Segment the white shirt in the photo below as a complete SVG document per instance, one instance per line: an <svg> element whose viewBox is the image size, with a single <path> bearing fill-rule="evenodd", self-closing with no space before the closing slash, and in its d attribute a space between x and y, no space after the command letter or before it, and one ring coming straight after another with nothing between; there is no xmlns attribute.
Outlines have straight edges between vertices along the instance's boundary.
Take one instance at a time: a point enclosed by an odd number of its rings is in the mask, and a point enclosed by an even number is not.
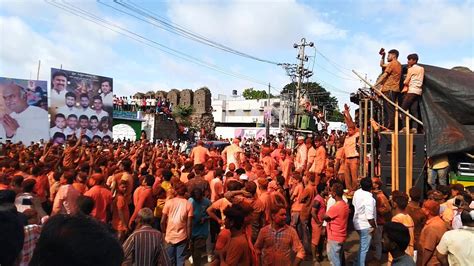
<svg viewBox="0 0 474 266"><path fill-rule="evenodd" d="M55 89L51 89L50 94L51 105L50 106L60 107L65 105L65 96L67 92L66 88L58 93Z"/></svg>
<svg viewBox="0 0 474 266"><path fill-rule="evenodd" d="M226 153L227 167L232 163L234 163L237 168L239 167L238 160L238 158L242 152L241 148L237 145L235 144L231 144L225 148L223 152L225 151Z"/></svg>
<svg viewBox="0 0 474 266"><path fill-rule="evenodd" d="M409 68L408 69L406 79L409 79L408 89L408 93L412 93L414 94L421 95L422 93L422 87L424 76L424 68L416 64Z"/></svg>
<svg viewBox="0 0 474 266"><path fill-rule="evenodd" d="M99 122L100 122L103 117L105 117L109 116L109 113L105 111L102 108L98 114L95 110L91 109L90 110L90 114L91 116L94 115L97 117Z"/></svg>
<svg viewBox="0 0 474 266"><path fill-rule="evenodd" d="M56 113L60 113L64 115L66 119L67 119L70 114L76 114L77 116L77 108L73 107L69 107L66 105L63 106L58 108L57 109Z"/></svg>
<svg viewBox="0 0 474 266"><path fill-rule="evenodd" d="M55 126L51 128L50 129L50 138L53 138L54 134L58 132L65 134L64 133L65 129L57 128L59 127Z"/></svg>
<svg viewBox="0 0 474 266"><path fill-rule="evenodd" d="M361 230L371 228L371 226L368 221L372 219L376 220L376 202L373 197L372 193L365 191L360 188L354 194L352 203L354 207L355 211L353 219L354 228L357 230Z"/></svg>
<svg viewBox="0 0 474 266"><path fill-rule="evenodd" d="M93 135L92 131L91 131L88 129L86 129L85 134L87 136L91 139L92 139ZM76 136L78 139L81 135L81 129L77 129L76 132Z"/></svg>
<svg viewBox="0 0 474 266"><path fill-rule="evenodd" d="M100 95L102 99L102 101L104 105L108 105L108 106L113 104L113 94L114 93L110 92L106 95L104 93L100 94Z"/></svg>
<svg viewBox="0 0 474 266"><path fill-rule="evenodd" d="M70 135L75 135L78 130L79 129L72 129L69 127L67 127L65 128L63 133L64 133L66 137Z"/></svg>
<svg viewBox="0 0 474 266"><path fill-rule="evenodd" d="M102 131L97 132L97 133L96 135L100 136L102 138L105 136L110 136L112 139L113 134L112 136L112 131L108 130L107 133L104 134Z"/></svg>
<svg viewBox="0 0 474 266"><path fill-rule="evenodd" d="M78 108L77 108L75 113L78 117L78 120L81 115L86 115L90 120L90 118L93 114L93 111L91 109L87 108L85 110L82 106Z"/></svg>
<svg viewBox="0 0 474 266"><path fill-rule="evenodd" d="M34 106L28 106L23 112L19 113L12 112L10 115L12 118L16 120L19 126L15 134L11 139L12 142L17 142L22 141L25 145L29 145L32 141L37 143L40 139L49 140L48 112L41 108ZM2 132L2 137L6 140L6 136L5 132ZM2 127L3 131L5 129Z"/></svg>
<svg viewBox="0 0 474 266"><path fill-rule="evenodd" d="M91 133L93 137L97 135L98 136L100 136L100 132L97 128L94 130L90 130Z"/></svg>
<svg viewBox="0 0 474 266"><path fill-rule="evenodd" d="M180 151L181 153L185 152L188 145L186 141L181 143L180 144Z"/></svg>
<svg viewBox="0 0 474 266"><path fill-rule="evenodd" d="M304 166L306 164L307 158L307 148L305 144L304 143L299 145L296 152L296 156L294 164L296 170L301 170Z"/></svg>
<svg viewBox="0 0 474 266"><path fill-rule="evenodd" d="M439 253L448 255L448 259L449 265L472 265L474 260L474 227L463 226L462 228L458 229L452 230L445 232L436 248Z"/></svg>

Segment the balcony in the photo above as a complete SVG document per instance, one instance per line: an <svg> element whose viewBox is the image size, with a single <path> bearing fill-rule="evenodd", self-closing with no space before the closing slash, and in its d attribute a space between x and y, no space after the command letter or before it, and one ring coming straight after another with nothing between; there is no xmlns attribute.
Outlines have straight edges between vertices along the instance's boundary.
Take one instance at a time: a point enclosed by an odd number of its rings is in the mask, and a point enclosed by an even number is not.
<svg viewBox="0 0 474 266"><path fill-rule="evenodd" d="M116 119L135 120L143 121L143 112L141 111L136 112L130 111L113 110L113 118Z"/></svg>

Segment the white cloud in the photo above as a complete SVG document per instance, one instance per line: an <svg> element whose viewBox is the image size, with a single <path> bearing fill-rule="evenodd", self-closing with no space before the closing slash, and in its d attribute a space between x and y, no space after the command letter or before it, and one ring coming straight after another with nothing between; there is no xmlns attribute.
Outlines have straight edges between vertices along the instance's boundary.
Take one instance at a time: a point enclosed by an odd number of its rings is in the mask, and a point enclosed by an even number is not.
<svg viewBox="0 0 474 266"><path fill-rule="evenodd" d="M471 43L474 38L474 2L470 0L458 1L436 0L418 0L408 1L392 0L390 1L363 1L358 5L356 5L357 14L361 15L367 21L375 21L382 20L383 22L380 26L381 33L385 36L393 38L406 39L419 44L435 47L445 46L460 42Z"/></svg>
<svg viewBox="0 0 474 266"><path fill-rule="evenodd" d="M462 66L467 67L472 71L474 71L474 57L465 57L458 60L452 60L439 62L435 64L434 65L449 69L454 68L452 67Z"/></svg>
<svg viewBox="0 0 474 266"><path fill-rule="evenodd" d="M168 15L172 21L189 29L217 41L225 43L235 47L260 50L285 47L304 37L321 40L344 38L347 30L341 29L311 7L295 1L247 1L235 0L227 2L202 2L198 4L194 1L170 1Z"/></svg>
<svg viewBox="0 0 474 266"><path fill-rule="evenodd" d="M474 38L474 22L473 18L474 12L474 1L467 1L461 4L454 4L449 1L420 1L407 9L407 18L404 22L406 36L410 36L420 42L433 45L449 43L460 41L472 42Z"/></svg>

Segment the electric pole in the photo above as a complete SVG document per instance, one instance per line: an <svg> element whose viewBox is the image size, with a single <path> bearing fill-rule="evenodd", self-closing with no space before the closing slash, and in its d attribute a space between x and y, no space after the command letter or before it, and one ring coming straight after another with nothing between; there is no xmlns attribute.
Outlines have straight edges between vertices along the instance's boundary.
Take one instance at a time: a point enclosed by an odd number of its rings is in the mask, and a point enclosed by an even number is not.
<svg viewBox="0 0 474 266"><path fill-rule="evenodd" d="M266 137L268 141L270 134L271 112L270 103L270 93L271 85L269 82L268 87L267 104L267 110L265 111L266 117Z"/></svg>
<svg viewBox="0 0 474 266"><path fill-rule="evenodd" d="M304 77L312 75L311 71L308 71L308 70L304 68L304 63L308 61L308 57L306 56L305 55L305 48L306 46L313 47L315 43L311 42L307 43L305 38L302 38L300 44L295 43L293 46L295 49L299 49L297 59L300 60L299 64L296 71L297 81L296 93L295 104L296 104L295 109L295 114L294 123L295 131L298 127L299 129L298 123L300 111L299 104L301 95L302 81Z"/></svg>

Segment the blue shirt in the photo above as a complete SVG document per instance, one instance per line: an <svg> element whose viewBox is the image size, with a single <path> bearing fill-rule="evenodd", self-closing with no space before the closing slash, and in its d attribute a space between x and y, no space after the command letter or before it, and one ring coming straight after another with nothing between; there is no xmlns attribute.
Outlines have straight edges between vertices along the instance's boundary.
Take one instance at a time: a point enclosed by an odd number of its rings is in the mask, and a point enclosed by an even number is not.
<svg viewBox="0 0 474 266"><path fill-rule="evenodd" d="M206 211L208 207L209 207L211 203L209 199L205 198L202 199L201 202L198 202L192 198L189 198L189 202L192 204L193 210L192 238L193 237L207 237L209 233L209 216L208 216ZM204 218L204 223L203 221Z"/></svg>

